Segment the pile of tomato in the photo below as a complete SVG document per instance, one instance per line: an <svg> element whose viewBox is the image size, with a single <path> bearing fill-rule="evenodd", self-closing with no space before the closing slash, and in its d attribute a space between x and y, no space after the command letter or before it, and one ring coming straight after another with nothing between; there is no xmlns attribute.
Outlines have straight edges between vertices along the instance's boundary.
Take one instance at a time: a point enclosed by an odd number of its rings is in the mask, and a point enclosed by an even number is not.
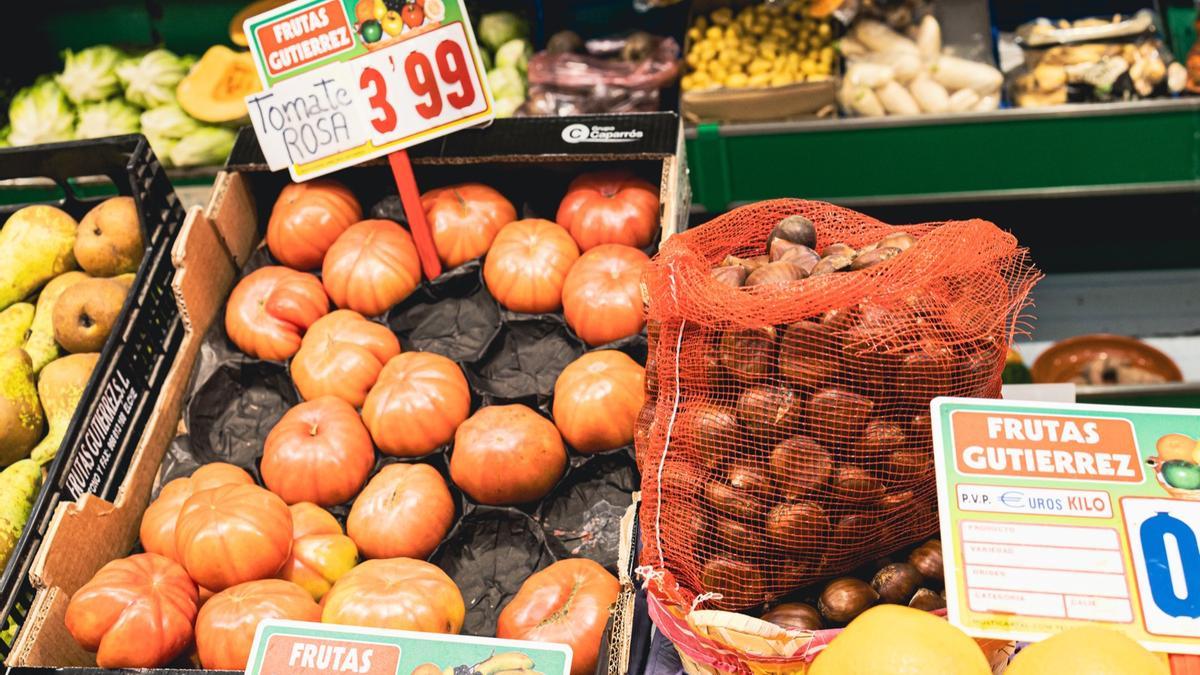
<svg viewBox="0 0 1200 675"><path fill-rule="evenodd" d="M555 385L552 420L525 405L486 405L472 412L472 393L460 365L436 352L403 351L395 334L378 319L422 285L418 254L409 231L394 221L367 218L351 190L332 179L285 186L267 223L266 245L274 262L244 276L228 298L223 328L235 347L252 358L286 362L303 401L286 412L265 438L257 483L244 469L226 463L206 463L190 476L169 481L146 510L139 530L143 552L110 563L72 597L65 621L70 632L102 667L161 667L188 655L203 668L244 669L257 624L267 617L441 633L459 633L466 611L462 593L448 575L427 560L456 523L455 487L477 505L524 506L545 498L567 471L568 448L585 455L629 446L644 399L644 368L620 350L598 349L584 354L562 370ZM484 256L482 276L489 293L510 312L561 312L572 331L592 347L640 333L645 325L639 278L660 221L658 189L628 173L605 172L580 176L570 184L554 220L518 219L513 204L493 188L475 182L432 190L421 198L440 260L449 269ZM591 559L564 559L530 576L498 617L497 637L570 643L575 675L593 672L609 611L621 588L615 577ZM422 459L449 446L449 479ZM349 505L344 527L328 509ZM377 456L394 459L377 470Z"/></svg>

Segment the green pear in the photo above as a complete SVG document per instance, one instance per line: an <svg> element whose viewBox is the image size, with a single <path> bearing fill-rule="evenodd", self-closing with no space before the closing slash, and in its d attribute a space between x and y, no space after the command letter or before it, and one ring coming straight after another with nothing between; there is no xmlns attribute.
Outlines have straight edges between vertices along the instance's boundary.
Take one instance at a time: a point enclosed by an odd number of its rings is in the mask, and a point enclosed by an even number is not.
<svg viewBox="0 0 1200 675"><path fill-rule="evenodd" d="M26 339L26 335L30 328L35 314L34 305L24 302L15 304L0 312L0 353L16 347L21 347Z"/></svg>
<svg viewBox="0 0 1200 675"><path fill-rule="evenodd" d="M55 339L53 317L55 304L66 290L77 283L90 278L82 272L72 271L60 275L45 285L38 297L34 319L27 338L23 346L32 359L34 373L38 373L49 363L60 356L60 348Z"/></svg>
<svg viewBox="0 0 1200 675"><path fill-rule="evenodd" d="M42 482L42 470L36 463L27 458L14 463L0 473L0 567L4 566L11 554L30 515L33 503Z"/></svg>
<svg viewBox="0 0 1200 675"><path fill-rule="evenodd" d="M71 354L56 360L45 367L38 378L37 389L42 405L45 409L49 430L44 439L32 450L31 458L40 465L46 465L51 462L59 450L76 409L99 358L97 353Z"/></svg>
<svg viewBox="0 0 1200 675"><path fill-rule="evenodd" d="M73 249L76 236L77 223L69 214L53 206L34 205L22 208L11 215L0 231L0 268L0 311L28 297L56 276L77 267Z"/></svg>
<svg viewBox="0 0 1200 675"><path fill-rule="evenodd" d="M44 421L42 408L39 402L30 357L19 347L0 353L0 465L7 465L26 457L42 435Z"/></svg>

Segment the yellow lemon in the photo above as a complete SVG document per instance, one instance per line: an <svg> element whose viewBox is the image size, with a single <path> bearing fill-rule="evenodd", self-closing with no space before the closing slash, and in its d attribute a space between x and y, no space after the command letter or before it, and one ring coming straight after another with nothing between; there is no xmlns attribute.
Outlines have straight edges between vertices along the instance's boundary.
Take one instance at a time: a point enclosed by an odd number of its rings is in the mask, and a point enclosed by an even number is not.
<svg viewBox="0 0 1200 675"><path fill-rule="evenodd" d="M818 656L809 671L810 675L991 675L991 668L977 643L945 620L923 611L896 605L880 605L869 610L850 623ZM1064 670L1054 675L1063 675L1068 672L1085 672Z"/></svg>
<svg viewBox="0 0 1200 675"><path fill-rule="evenodd" d="M1090 675L1168 675L1169 671L1165 656L1153 654L1122 633L1105 628L1086 626L1066 630L1022 650L1005 671L1005 675L1064 675L1070 673L1086 673Z"/></svg>

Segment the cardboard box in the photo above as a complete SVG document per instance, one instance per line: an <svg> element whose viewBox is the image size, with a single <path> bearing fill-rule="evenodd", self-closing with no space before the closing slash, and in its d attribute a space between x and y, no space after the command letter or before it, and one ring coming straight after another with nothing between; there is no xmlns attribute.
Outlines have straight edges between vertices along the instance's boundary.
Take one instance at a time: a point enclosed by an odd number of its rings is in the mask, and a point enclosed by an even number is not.
<svg viewBox="0 0 1200 675"><path fill-rule="evenodd" d="M218 176L207 209L191 209L172 257L178 271L172 288L188 326L183 346L114 503L90 496L58 506L30 574L39 591L5 665L43 667L94 666L94 656L78 647L64 626L65 611L71 595L109 561L128 555L137 541L139 526L167 446L182 429L181 414L184 395L203 336L214 320L221 320L220 312L241 267L261 241L274 198L287 182L287 174L266 172L254 145L241 141L232 154L228 168ZM661 187L660 213L664 238L686 226L690 198L682 149L683 138L677 115L670 113L502 121L485 130L462 132L412 151L418 181L426 189L465 179L464 171L473 171L476 179L564 181L577 172L615 165L628 166L643 174L656 173ZM358 192L388 191L387 174L376 161L338 174ZM568 141L581 127L600 138L608 131L637 131L642 134L629 143ZM547 187L548 198L557 199L562 195Z"/></svg>

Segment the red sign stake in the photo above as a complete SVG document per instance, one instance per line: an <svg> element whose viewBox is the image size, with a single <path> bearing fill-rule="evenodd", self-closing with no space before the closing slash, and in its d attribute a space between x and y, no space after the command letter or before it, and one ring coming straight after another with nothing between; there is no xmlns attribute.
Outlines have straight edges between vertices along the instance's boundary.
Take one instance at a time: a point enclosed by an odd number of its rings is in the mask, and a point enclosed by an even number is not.
<svg viewBox="0 0 1200 675"><path fill-rule="evenodd" d="M440 275L441 266L433 240L432 234L420 201L420 194L406 149L388 154L389 161L409 225L419 256L425 276L431 280Z"/></svg>

